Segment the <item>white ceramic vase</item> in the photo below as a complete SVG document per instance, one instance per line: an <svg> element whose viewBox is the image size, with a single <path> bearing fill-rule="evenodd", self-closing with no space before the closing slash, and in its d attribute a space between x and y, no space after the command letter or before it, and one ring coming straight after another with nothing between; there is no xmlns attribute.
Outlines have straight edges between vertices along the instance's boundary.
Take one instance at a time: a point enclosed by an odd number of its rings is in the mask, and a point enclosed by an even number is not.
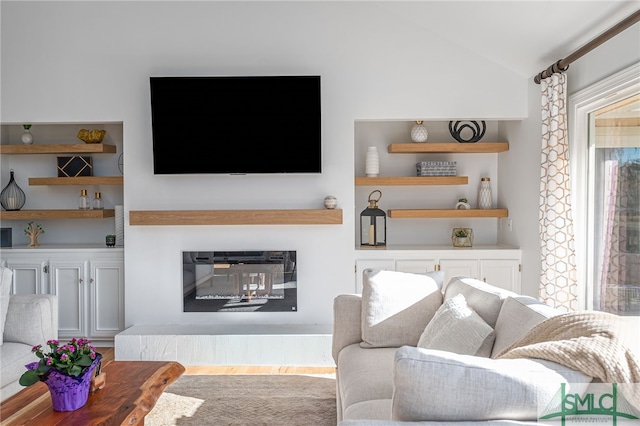
<svg viewBox="0 0 640 426"><path fill-rule="evenodd" d="M428 132L426 128L423 124L423 121L416 121L416 124L412 127L411 134L411 138L412 142L416 142L421 143L426 142L428 137Z"/></svg>
<svg viewBox="0 0 640 426"><path fill-rule="evenodd" d="M21 136L21 140L23 144L28 145L34 144L33 143L33 136L30 132L30 129L31 125L24 125L24 132Z"/></svg>
<svg viewBox="0 0 640 426"><path fill-rule="evenodd" d="M377 147L368 147L366 154L365 161L365 173L367 177L377 177L379 173L379 156L378 152Z"/></svg>
<svg viewBox="0 0 640 426"><path fill-rule="evenodd" d="M491 178L485 177L481 179L479 190L478 199L479 209L492 209L492 193L490 179Z"/></svg>

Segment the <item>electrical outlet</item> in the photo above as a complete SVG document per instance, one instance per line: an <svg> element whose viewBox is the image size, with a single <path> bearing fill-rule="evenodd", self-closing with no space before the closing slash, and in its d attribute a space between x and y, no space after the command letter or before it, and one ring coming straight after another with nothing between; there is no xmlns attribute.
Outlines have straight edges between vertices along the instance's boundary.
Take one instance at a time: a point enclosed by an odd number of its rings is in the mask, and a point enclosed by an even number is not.
<svg viewBox="0 0 640 426"><path fill-rule="evenodd" d="M508 218L507 221L507 227L508 231L513 231L513 226L512 219Z"/></svg>

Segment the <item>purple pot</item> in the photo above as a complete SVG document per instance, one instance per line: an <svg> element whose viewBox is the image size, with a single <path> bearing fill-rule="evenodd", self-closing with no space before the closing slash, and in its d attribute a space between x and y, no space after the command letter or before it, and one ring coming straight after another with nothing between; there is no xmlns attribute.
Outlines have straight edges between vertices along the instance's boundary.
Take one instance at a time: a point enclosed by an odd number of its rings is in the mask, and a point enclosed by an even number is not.
<svg viewBox="0 0 640 426"><path fill-rule="evenodd" d="M46 375L46 379L43 380L49 388L54 411L74 411L84 406L88 400L89 390L94 371L101 359L101 355L97 354L94 361L81 375L76 377L67 375L53 369L49 370ZM32 369L37 368L38 362L27 365L27 369Z"/></svg>

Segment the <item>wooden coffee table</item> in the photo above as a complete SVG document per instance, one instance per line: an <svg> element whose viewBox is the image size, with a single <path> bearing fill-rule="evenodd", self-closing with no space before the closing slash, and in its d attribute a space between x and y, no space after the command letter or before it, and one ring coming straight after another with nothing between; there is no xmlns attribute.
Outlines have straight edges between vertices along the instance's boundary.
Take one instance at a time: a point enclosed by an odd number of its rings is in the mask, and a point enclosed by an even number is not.
<svg viewBox="0 0 640 426"><path fill-rule="evenodd" d="M41 382L35 384L10 397L0 405L0 426L27 425L66 425L78 425L87 426L100 424L117 425L143 425L145 417L154 406L164 389L184 373L185 369L182 365L176 362L152 361L111 361L103 364L102 370L106 375L106 386L90 395L86 405L78 410L69 412L57 412L53 410L47 386Z"/></svg>

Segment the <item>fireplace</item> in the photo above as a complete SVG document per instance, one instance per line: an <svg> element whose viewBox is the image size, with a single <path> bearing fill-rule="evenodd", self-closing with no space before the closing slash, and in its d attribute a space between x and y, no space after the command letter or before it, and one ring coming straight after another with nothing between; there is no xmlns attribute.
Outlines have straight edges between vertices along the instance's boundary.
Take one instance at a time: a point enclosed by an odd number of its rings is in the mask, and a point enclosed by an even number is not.
<svg viewBox="0 0 640 426"><path fill-rule="evenodd" d="M183 251L182 255L183 271L183 312L297 312L297 267L295 251Z"/></svg>

